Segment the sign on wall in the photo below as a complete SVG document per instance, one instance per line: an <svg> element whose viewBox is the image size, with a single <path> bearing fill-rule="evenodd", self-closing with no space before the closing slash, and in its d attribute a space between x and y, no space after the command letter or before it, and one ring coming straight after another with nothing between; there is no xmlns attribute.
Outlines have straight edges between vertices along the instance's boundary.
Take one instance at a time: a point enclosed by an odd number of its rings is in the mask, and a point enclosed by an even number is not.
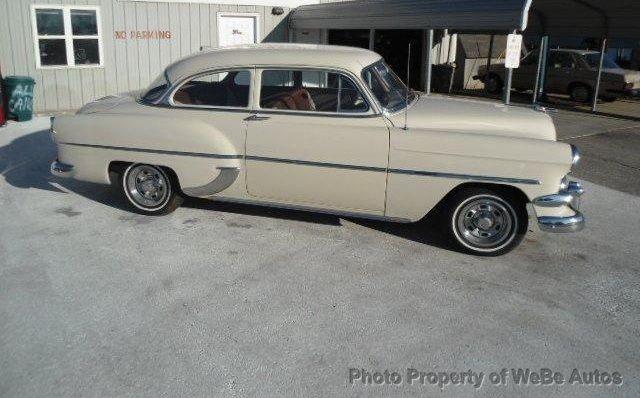
<svg viewBox="0 0 640 398"><path fill-rule="evenodd" d="M235 45L249 44L258 42L258 14L248 13L218 13L217 17L218 27L218 38L220 47Z"/></svg>
<svg viewBox="0 0 640 398"><path fill-rule="evenodd" d="M505 67L514 69L519 68L520 64L522 45L522 35L516 34L509 34L507 37L507 42L505 60Z"/></svg>

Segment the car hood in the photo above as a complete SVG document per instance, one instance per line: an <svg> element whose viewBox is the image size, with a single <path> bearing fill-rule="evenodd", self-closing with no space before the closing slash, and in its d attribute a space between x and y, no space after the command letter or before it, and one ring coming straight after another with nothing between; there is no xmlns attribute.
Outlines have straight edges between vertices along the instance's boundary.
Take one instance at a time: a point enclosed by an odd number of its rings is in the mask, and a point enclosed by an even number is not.
<svg viewBox="0 0 640 398"><path fill-rule="evenodd" d="M421 129L504 136L550 140L556 140L556 130L552 120L546 113L522 106L507 106L503 104L488 101L457 98L447 96L431 94L432 95L423 95L410 106L407 112L407 126L410 130ZM402 111L389 116L389 118L396 127L404 126L405 116Z"/></svg>
<svg viewBox="0 0 640 398"><path fill-rule="evenodd" d="M121 105L133 102L135 102L139 93L140 92L131 92L127 93L107 96L96 100L86 104L81 108L77 112L77 114L84 114L101 113L110 111Z"/></svg>

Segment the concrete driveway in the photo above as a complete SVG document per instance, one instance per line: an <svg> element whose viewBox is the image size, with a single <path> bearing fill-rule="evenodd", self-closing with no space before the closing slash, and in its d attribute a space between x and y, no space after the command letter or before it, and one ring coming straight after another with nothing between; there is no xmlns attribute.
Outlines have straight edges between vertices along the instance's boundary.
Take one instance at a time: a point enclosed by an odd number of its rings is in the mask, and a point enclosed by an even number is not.
<svg viewBox="0 0 640 398"><path fill-rule="evenodd" d="M453 252L440 242L437 226L420 225L410 226L350 220L329 216L192 200L169 217L153 218L129 213L116 193L102 186L53 179L48 173L49 162L56 154L45 129L47 120L42 119L0 130L0 397L117 396L297 397L482 396L637 397L640 393L640 239L640 198L587 182L583 209L588 218L587 230L573 235L542 234L533 224L523 246L501 258L477 258ZM548 369L563 374L563 385L516 385L511 375L494 386L489 375L504 369ZM583 384L567 382L574 368L580 373L620 373L622 386L602 377L582 378ZM478 389L466 381L478 381L479 375L453 385L451 372L484 373ZM399 385L375 384L386 370L400 374ZM371 373L371 385L349 379L350 369ZM423 373L409 384L407 368Z"/></svg>

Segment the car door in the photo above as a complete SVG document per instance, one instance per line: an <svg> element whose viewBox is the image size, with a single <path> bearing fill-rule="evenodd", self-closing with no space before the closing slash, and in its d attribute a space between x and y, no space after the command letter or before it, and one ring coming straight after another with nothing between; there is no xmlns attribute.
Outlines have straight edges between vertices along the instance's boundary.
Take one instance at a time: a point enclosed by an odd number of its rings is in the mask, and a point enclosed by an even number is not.
<svg viewBox="0 0 640 398"><path fill-rule="evenodd" d="M546 87L548 92L559 93L566 93L570 83L576 70L576 63L571 52L553 51L550 54L548 66L547 85Z"/></svg>
<svg viewBox="0 0 640 398"><path fill-rule="evenodd" d="M526 56L521 62L519 68L514 69L513 80L513 87L519 90L524 90L533 89L535 84L535 79L537 74L538 60L538 51L533 51Z"/></svg>
<svg viewBox="0 0 640 398"><path fill-rule="evenodd" d="M246 180L248 195L262 200L323 208L383 215L384 211L389 138L389 131L382 116L374 111L369 100L354 78L342 72L317 69L295 68L265 68L256 70L255 114L247 119L246 164L247 173Z"/></svg>
<svg viewBox="0 0 640 398"><path fill-rule="evenodd" d="M198 156L191 156L186 160L178 162L174 165L175 171L179 175L181 186L186 193L193 196L209 196L223 192L224 196L243 197L247 194L242 173L242 161L246 139L246 119L251 113L251 87L253 67L212 70L200 73L184 80L174 91L168 100L172 110L163 109L161 114L172 119L166 122L174 125L176 129L174 148L180 152L198 153ZM213 185L212 181L218 173L228 174ZM221 180L227 180L226 184L220 184Z"/></svg>

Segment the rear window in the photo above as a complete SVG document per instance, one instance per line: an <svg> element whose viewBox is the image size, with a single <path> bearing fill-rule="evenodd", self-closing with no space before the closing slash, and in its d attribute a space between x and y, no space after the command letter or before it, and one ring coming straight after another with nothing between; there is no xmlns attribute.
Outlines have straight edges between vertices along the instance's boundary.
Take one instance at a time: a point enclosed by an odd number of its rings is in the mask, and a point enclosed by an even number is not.
<svg viewBox="0 0 640 398"><path fill-rule="evenodd" d="M169 86L169 82L166 76L164 72L154 80L147 89L145 93L142 95L141 100L148 103L154 103L162 97L166 90Z"/></svg>

